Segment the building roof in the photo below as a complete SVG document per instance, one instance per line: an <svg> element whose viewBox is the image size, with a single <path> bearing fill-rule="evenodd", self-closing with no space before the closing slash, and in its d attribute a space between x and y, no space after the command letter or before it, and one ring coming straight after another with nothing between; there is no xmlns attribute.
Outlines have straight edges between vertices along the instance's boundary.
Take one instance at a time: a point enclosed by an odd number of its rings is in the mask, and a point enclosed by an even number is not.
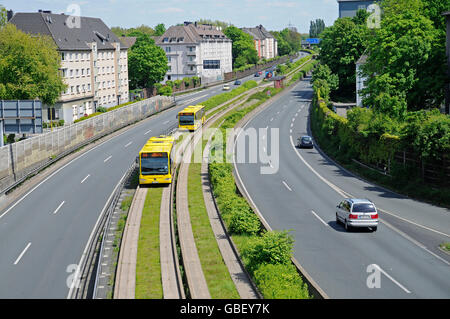
<svg viewBox="0 0 450 319"><path fill-rule="evenodd" d="M219 28L211 25L206 25L188 22L185 22L184 25L178 26L172 26L168 28L164 34L155 41L158 45L169 43L178 43L197 44L203 41L208 40L220 40L231 41Z"/></svg>
<svg viewBox="0 0 450 319"><path fill-rule="evenodd" d="M79 18L79 26L76 20L72 20L71 16L63 14L55 14L45 11L46 12L26 13L16 13L9 22L13 24L19 29L26 33L46 35L52 37L55 43L60 50L90 50L88 43L97 42L97 50L111 50L115 48L112 43L116 42L121 43L119 39L101 19L88 17L74 17L74 19ZM129 48L124 44L120 48L125 49ZM74 27L69 26L74 25Z"/></svg>
<svg viewBox="0 0 450 319"><path fill-rule="evenodd" d="M127 37L123 36L119 38L122 44L127 47L130 48L135 44L137 37Z"/></svg>
<svg viewBox="0 0 450 319"><path fill-rule="evenodd" d="M369 56L365 54L361 56L356 63L357 64L365 64L367 61L368 57Z"/></svg>
<svg viewBox="0 0 450 319"><path fill-rule="evenodd" d="M263 40L267 38L274 38L274 36L269 32L261 25L260 25L253 28L242 28L242 30L248 34L249 34L256 40Z"/></svg>

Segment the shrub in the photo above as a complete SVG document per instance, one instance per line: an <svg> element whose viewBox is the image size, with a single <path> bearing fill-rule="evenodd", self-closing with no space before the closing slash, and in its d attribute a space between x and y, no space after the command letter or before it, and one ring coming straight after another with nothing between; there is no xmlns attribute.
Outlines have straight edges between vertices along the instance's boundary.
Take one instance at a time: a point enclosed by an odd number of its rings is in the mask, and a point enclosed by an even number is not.
<svg viewBox="0 0 450 319"><path fill-rule="evenodd" d="M286 231L269 231L264 233L261 237L254 237L242 253L242 255L250 272L253 273L261 264L281 264L285 265L290 264L294 241L291 235Z"/></svg>
<svg viewBox="0 0 450 319"><path fill-rule="evenodd" d="M254 279L256 284L263 295L265 299L310 299L307 286L297 272L296 268L291 264L286 265L280 264L262 264L254 272Z"/></svg>
<svg viewBox="0 0 450 319"><path fill-rule="evenodd" d="M260 222L257 216L250 210L248 206L241 208L235 206L232 208L229 229L231 233L240 234L245 234L254 235L260 232Z"/></svg>
<svg viewBox="0 0 450 319"><path fill-rule="evenodd" d="M99 113L103 113L107 112L107 109L104 107L97 107L97 112Z"/></svg>
<svg viewBox="0 0 450 319"><path fill-rule="evenodd" d="M173 92L172 87L168 86L163 86L158 89L158 94L166 96L171 96Z"/></svg>

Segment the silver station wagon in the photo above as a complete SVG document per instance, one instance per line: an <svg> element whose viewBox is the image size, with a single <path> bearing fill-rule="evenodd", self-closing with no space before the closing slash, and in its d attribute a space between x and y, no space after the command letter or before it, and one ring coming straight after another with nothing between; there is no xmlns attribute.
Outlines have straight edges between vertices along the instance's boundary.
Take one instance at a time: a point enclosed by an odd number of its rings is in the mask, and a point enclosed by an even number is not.
<svg viewBox="0 0 450 319"><path fill-rule="evenodd" d="M372 231L376 231L378 226L379 220L378 212L374 204L370 200L366 199L344 199L336 208L336 222L338 223L342 222L344 225L346 230L349 231L353 227L368 227L372 229Z"/></svg>

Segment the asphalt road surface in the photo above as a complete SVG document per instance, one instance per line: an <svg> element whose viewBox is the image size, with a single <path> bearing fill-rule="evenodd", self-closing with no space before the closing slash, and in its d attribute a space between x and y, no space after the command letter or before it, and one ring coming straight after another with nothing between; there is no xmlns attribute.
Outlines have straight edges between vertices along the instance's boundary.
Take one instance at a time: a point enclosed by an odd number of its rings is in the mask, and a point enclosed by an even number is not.
<svg viewBox="0 0 450 319"><path fill-rule="evenodd" d="M259 129L259 143L249 143L248 133L239 135L237 145L241 145L246 159L235 166L246 191L272 229L289 230L295 239L294 256L330 298L450 298L450 256L437 248L439 243L450 240L450 214L449 210L409 199L386 190L356 177L336 164L317 149L296 149L295 145L298 137L311 134L308 123L310 103L313 93L308 78L250 120L244 129ZM346 232L343 226L335 222L335 207L346 197L369 198L376 204L382 221L375 233L365 229ZM253 162L248 151L257 148L261 155ZM265 168L271 174L261 174ZM270 162L266 157L273 156Z"/></svg>
<svg viewBox="0 0 450 319"><path fill-rule="evenodd" d="M0 214L0 298L66 298L74 271L74 265L78 264L89 237L100 214L114 188L135 159L140 149L151 136L156 136L177 125L176 114L187 105L198 104L214 95L222 93L222 86L216 86L208 89L176 97L177 106L152 117L125 131L77 157L5 209ZM242 80L247 81L254 78L250 76Z"/></svg>

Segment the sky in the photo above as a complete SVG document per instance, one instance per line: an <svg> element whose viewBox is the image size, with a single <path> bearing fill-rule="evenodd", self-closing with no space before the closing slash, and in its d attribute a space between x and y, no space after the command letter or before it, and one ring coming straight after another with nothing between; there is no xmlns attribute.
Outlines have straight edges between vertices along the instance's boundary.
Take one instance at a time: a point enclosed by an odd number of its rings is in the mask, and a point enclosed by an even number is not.
<svg viewBox="0 0 450 319"><path fill-rule="evenodd" d="M118 26L129 28L144 24L153 27L160 23L164 23L166 27L187 21L194 21L200 19L207 19L224 21L239 27L252 27L262 24L266 29L275 31L284 29L290 25L296 27L300 33L309 33L310 20L323 19L327 26L332 25L338 17L338 5L336 0L81 0L77 1L65 0L0 0L1 5L16 12L36 12L40 9L50 10L54 13L65 13L71 15L77 15L101 18L109 27Z"/></svg>

